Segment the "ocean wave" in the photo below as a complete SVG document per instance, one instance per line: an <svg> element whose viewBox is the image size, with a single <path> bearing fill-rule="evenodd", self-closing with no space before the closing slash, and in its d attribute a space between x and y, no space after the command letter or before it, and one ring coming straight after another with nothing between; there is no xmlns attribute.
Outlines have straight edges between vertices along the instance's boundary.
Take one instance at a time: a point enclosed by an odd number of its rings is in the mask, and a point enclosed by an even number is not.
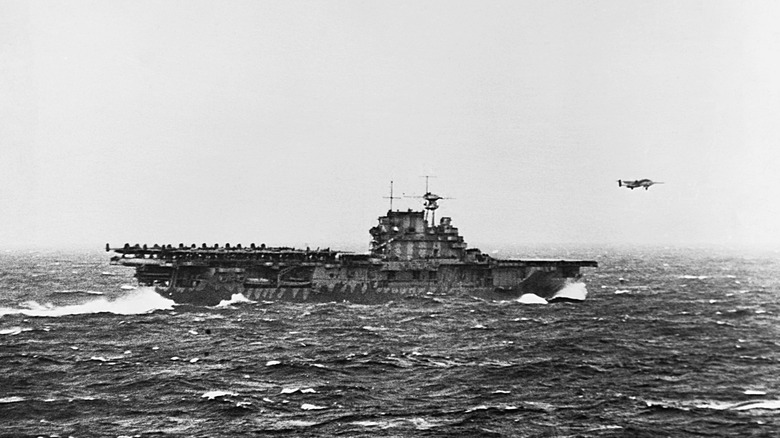
<svg viewBox="0 0 780 438"><path fill-rule="evenodd" d="M0 398L0 404L12 403L16 403L25 401L26 399L22 397L16 396L8 396L10 397L6 397Z"/></svg>
<svg viewBox="0 0 780 438"><path fill-rule="evenodd" d="M17 335L23 332L30 331L33 329L26 327L22 327L14 326L16 327L11 327L3 329L0 329L0 335Z"/></svg>
<svg viewBox="0 0 780 438"><path fill-rule="evenodd" d="M67 290L57 291L53 293L60 294L75 294L96 295L104 295L104 292L87 290L81 290L76 289L72 290Z"/></svg>
<svg viewBox="0 0 780 438"><path fill-rule="evenodd" d="M239 395L237 393L230 391L217 390L213 390L205 393L201 395L201 398L205 398L209 400L213 400L218 398L227 397L234 397Z"/></svg>
<svg viewBox="0 0 780 438"><path fill-rule="evenodd" d="M528 293L530 294L525 294L520 297L516 300L518 303L525 304L548 304L548 301L541 297L537 295Z"/></svg>
<svg viewBox="0 0 780 438"><path fill-rule="evenodd" d="M235 304L252 303L256 303L256 301L253 301L247 298L241 293L233 294L229 300L222 300L216 307L224 308L229 307Z"/></svg>
<svg viewBox="0 0 780 438"><path fill-rule="evenodd" d="M173 308L174 302L159 295L150 286L138 289L132 293L123 296L115 300L109 300L105 298L101 298L79 304L59 306L48 303L42 305L36 301L28 301L16 308L0 307L0 316L19 314L38 317L59 317L69 315L104 313L110 313L124 315L133 315L147 313L158 310L169 310Z"/></svg>
<svg viewBox="0 0 780 438"><path fill-rule="evenodd" d="M634 436L679 436L775 436L780 406L775 319L780 313L780 261L642 257L605 255L602 267L588 275L593 294L583 305L525 305L515 299L495 302L442 293L434 299L399 300L383 305L271 302L242 305L241 297L229 307L175 306L149 289L129 290L129 276L101 276L109 264L80 269L85 275L70 276L70 265L32 281L30 257L9 260L0 279L3 312L15 314L0 318L1 367L11 379L0 398L0 411L5 412L5 436L66 436L86 429L99 436L142 435L211 436L279 435L288 436ZM105 314L50 318L25 316L95 312L133 313L120 300L139 300L132 316ZM105 296L56 294L62 290L104 290ZM709 280L679 279L685 274L708 275ZM175 309L143 315L143 311L171 307ZM734 274L744 285L723 277Z"/></svg>
<svg viewBox="0 0 780 438"><path fill-rule="evenodd" d="M579 282L574 283L569 283L551 297L549 301L556 300L561 300L584 301L588 294L585 283Z"/></svg>
<svg viewBox="0 0 780 438"><path fill-rule="evenodd" d="M384 430L391 429L403 429L411 427L414 430L425 431L443 427L451 424L455 421L447 419L440 419L417 417L411 418L385 419L360 420L349 423L349 424L368 429L380 429Z"/></svg>
<svg viewBox="0 0 780 438"><path fill-rule="evenodd" d="M780 410L780 400L758 400L736 401L708 400L677 401L667 400L644 400L645 405L650 408L689 410L694 408L724 411L727 410L739 411L756 410Z"/></svg>
<svg viewBox="0 0 780 438"><path fill-rule="evenodd" d="M758 409L761 410L780 410L780 400L762 400L760 401L749 401L733 402L711 401L695 405L699 408L719 410L729 410L742 411Z"/></svg>

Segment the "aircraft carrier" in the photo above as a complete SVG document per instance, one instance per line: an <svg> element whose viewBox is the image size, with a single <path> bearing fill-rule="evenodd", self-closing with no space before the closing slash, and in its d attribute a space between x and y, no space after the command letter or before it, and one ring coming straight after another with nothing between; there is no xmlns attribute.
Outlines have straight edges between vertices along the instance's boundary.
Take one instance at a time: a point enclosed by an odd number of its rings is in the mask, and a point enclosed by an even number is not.
<svg viewBox="0 0 780 438"><path fill-rule="evenodd" d="M213 306L241 295L250 300L305 302L349 301L355 303L372 304L418 296L448 296L463 295L492 300L532 299L537 300L583 300L586 293L581 277L581 268L598 266L593 260L505 259L495 258L475 248L469 248L450 217L443 217L435 224L435 213L442 197L426 190L423 210L393 210L391 192L391 207L369 231L372 238L369 253L356 253L325 249L300 249L259 245L156 245L125 244L121 247L106 246L106 251L113 252L110 263L135 268L135 277L140 285L153 286L158 293L178 303Z"/></svg>

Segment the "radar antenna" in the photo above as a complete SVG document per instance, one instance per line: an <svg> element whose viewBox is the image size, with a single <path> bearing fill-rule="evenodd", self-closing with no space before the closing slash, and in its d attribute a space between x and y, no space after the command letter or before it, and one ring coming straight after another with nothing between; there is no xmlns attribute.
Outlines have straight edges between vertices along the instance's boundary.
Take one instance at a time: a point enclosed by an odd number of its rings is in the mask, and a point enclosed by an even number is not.
<svg viewBox="0 0 780 438"><path fill-rule="evenodd" d="M425 216L425 220L427 221L430 213L430 224L434 226L435 220L435 210L439 208L438 201L445 199L452 199L454 198L444 197L440 196L429 191L429 179L431 176L426 175L426 191L424 195L420 196L408 196L414 198L420 198L424 199Z"/></svg>

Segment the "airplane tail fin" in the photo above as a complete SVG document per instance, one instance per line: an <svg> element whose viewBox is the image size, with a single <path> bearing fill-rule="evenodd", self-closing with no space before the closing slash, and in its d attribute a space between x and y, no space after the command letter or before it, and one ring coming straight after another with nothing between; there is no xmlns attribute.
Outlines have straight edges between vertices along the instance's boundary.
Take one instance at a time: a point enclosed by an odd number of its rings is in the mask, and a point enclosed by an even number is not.
<svg viewBox="0 0 780 438"><path fill-rule="evenodd" d="M618 179L620 180L617 180L617 181L619 185L619 187L622 187L622 180Z"/></svg>

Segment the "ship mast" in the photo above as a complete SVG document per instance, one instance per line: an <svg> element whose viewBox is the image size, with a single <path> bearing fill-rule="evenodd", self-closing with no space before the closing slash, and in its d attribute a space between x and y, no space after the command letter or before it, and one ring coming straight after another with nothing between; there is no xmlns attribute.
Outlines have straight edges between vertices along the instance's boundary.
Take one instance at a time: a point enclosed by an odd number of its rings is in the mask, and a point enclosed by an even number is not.
<svg viewBox="0 0 780 438"><path fill-rule="evenodd" d="M426 189L425 194L421 197L425 200L424 204L425 210L425 219L427 222L430 211L430 219L429 226L435 226L435 211L439 206L437 202L442 199L447 199L435 194L434 194L429 191L429 178L432 176L426 175Z"/></svg>
<svg viewBox="0 0 780 438"><path fill-rule="evenodd" d="M438 201L444 199L451 199L434 194L429 191L429 179L431 176L426 176L426 190L423 196L409 196L405 195L404 197L411 198L422 198L424 201L424 219L426 222L430 219L429 226L434 226L435 218L435 210L439 208ZM392 184L390 189L392 190ZM392 196L392 191L391 192L391 198Z"/></svg>
<svg viewBox="0 0 780 438"><path fill-rule="evenodd" d="M384 197L385 199L389 199L390 201L390 211L394 210L393 209L393 200L396 199L402 199L399 197L394 197L393 194L393 182L391 179L390 184L390 196L388 197Z"/></svg>

